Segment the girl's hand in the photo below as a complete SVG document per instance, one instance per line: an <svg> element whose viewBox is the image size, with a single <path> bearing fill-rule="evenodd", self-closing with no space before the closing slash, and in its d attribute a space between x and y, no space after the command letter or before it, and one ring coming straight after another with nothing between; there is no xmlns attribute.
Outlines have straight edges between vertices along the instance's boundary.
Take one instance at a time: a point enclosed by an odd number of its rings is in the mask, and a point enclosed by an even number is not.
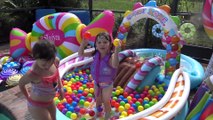
<svg viewBox="0 0 213 120"><path fill-rule="evenodd" d="M60 93L59 99L62 100L64 99L64 92L62 87L60 90L59 88L59 95Z"/></svg>

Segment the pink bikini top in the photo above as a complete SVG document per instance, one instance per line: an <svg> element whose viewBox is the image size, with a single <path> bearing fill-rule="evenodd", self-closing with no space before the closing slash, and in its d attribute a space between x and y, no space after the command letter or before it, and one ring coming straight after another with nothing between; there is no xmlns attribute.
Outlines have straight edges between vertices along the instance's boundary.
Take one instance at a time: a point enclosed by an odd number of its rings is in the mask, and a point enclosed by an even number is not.
<svg viewBox="0 0 213 120"><path fill-rule="evenodd" d="M56 83L59 77L59 72L57 69L56 71L53 75L42 77L42 82L47 83ZM41 76L37 73L36 73L31 69L28 71L32 73L35 75Z"/></svg>

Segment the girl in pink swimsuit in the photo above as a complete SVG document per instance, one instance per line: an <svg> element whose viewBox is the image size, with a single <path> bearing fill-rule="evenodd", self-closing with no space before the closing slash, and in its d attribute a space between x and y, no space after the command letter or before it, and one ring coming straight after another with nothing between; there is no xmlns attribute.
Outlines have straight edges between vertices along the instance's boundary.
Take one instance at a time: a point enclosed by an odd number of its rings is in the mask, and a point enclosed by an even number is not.
<svg viewBox="0 0 213 120"><path fill-rule="evenodd" d="M61 81L59 78L59 72L57 68L59 63L59 60L55 57L56 52L56 48L55 48L54 44L46 40L39 40L34 46L32 50L32 54L35 59L36 60L31 69L28 73L21 78L19 82L19 86L21 91L25 96L28 102L28 107L29 111L34 119L35 120L56 120L56 107L54 104L53 99L55 96L57 88L58 88L60 95L61 99L63 99L63 89ZM31 89L28 91L25 86L25 85L29 83L31 83Z"/></svg>
<svg viewBox="0 0 213 120"><path fill-rule="evenodd" d="M93 56L94 60L91 66L91 73L94 80L95 88L96 108L97 110L102 104L103 102L105 113L105 119L108 120L110 117L111 108L110 99L112 94L113 86L113 81L115 77L118 65L119 65L118 52L119 52L120 44L116 47L115 47L114 51L112 51L114 47L113 46L111 37L108 33L104 32L101 33L100 33L96 36L95 45L94 43L95 50L91 52L84 52L84 48L87 46L88 42L87 40L83 40L80 47L78 51L78 54L81 56L85 56L90 57L88 56Z"/></svg>

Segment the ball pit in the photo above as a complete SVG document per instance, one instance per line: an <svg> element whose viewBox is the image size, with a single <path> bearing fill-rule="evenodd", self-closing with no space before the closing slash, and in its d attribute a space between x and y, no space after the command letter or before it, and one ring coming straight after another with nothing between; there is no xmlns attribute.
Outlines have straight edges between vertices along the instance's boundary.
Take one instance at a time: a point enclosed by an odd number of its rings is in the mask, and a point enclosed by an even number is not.
<svg viewBox="0 0 213 120"><path fill-rule="evenodd" d="M93 107L95 106L94 97L93 99L94 93L94 85L93 81L89 76L91 75L89 69L85 69L81 70L72 72L67 72L64 76L62 82L65 93L65 98L64 100L60 100L58 99L59 95L58 92L54 100L56 105L59 111L60 111L66 116L69 118L75 119L80 118L90 118L94 117L95 113L95 111ZM161 81L156 81L156 84L151 86L146 86L143 90L143 92L139 93L136 91L130 94L129 93L124 91L124 89L119 86L113 89L111 103L112 108L114 113L113 114L112 117L116 117L121 118L126 117L130 115L135 114L149 108L158 102L164 95L167 87L166 84ZM97 111L103 111L103 107L99 107ZM119 115L117 116L113 116L114 115Z"/></svg>

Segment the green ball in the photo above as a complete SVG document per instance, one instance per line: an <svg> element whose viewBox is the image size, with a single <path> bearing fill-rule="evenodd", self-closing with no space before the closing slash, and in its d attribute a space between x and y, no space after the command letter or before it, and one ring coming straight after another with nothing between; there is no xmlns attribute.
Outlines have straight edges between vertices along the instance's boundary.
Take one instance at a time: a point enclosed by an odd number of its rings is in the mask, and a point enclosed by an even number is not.
<svg viewBox="0 0 213 120"><path fill-rule="evenodd" d="M72 113L73 112L68 111L67 110L66 115L69 119L70 117Z"/></svg>

